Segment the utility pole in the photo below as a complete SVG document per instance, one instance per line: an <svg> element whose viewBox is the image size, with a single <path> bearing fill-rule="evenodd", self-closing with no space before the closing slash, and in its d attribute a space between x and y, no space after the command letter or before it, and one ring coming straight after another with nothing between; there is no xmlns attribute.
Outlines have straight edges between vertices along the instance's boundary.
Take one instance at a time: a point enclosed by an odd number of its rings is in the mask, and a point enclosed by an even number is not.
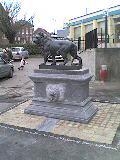
<svg viewBox="0 0 120 160"><path fill-rule="evenodd" d="M52 18L53 25L54 29L53 33L55 36L56 32L56 19L54 18Z"/></svg>
<svg viewBox="0 0 120 160"><path fill-rule="evenodd" d="M108 35L108 24L107 20L108 22L107 17L108 12L106 11L104 11L105 19L105 48L107 48L107 43L108 39L107 41Z"/></svg>

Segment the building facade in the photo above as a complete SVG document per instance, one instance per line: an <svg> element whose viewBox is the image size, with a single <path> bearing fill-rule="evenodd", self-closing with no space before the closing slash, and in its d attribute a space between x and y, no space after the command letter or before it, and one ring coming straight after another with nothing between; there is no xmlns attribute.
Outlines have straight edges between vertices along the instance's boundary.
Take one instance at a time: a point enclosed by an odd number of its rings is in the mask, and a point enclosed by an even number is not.
<svg viewBox="0 0 120 160"><path fill-rule="evenodd" d="M32 43L33 41L34 26L30 23L24 20L22 20L16 23L20 23L17 25L20 26L16 35L15 40L16 43L22 43L23 44L28 43Z"/></svg>
<svg viewBox="0 0 120 160"><path fill-rule="evenodd" d="M105 23L107 20L107 31L108 43L108 47L120 47L120 5L119 5L117 6L116 6L109 8L105 11L106 10L101 10L88 14L69 20L69 22L64 25L64 28L68 28L69 30L69 38L75 40L81 37L82 46L84 49L85 35L85 34L91 31L92 30L97 28L98 42L98 47L104 47L105 35L106 30Z"/></svg>

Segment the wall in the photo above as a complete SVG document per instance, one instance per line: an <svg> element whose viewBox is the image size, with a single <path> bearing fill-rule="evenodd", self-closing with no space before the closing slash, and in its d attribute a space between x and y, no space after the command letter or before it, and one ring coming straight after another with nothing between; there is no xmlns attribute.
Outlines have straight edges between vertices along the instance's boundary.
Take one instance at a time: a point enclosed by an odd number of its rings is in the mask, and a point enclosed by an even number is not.
<svg viewBox="0 0 120 160"><path fill-rule="evenodd" d="M108 80L120 80L120 48L99 48L95 50L95 58L96 56L95 60L96 58L95 65L96 67L95 72L96 78L98 81L99 77L99 73L100 67L102 65L107 65L109 74Z"/></svg>
<svg viewBox="0 0 120 160"><path fill-rule="evenodd" d="M99 77L99 73L101 65L107 65L108 69L109 76L108 77L108 81L114 81L112 80L119 81L120 79L120 48L106 48L108 49L102 48L96 48L98 49L93 49L84 51L83 53L79 54L79 57L80 55L83 61L83 68L88 68L91 75L93 75L92 81L93 80L100 80Z"/></svg>
<svg viewBox="0 0 120 160"><path fill-rule="evenodd" d="M88 68L91 75L93 75L92 81L93 80L95 80L95 51L95 50L93 49L85 51L80 54L79 53L79 57L80 55L83 61L83 68Z"/></svg>

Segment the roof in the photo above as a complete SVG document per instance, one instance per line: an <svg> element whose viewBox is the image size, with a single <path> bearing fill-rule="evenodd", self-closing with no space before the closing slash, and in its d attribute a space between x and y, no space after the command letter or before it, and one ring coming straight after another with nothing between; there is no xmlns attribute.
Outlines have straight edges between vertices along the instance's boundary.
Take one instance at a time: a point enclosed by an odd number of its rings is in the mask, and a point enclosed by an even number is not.
<svg viewBox="0 0 120 160"><path fill-rule="evenodd" d="M84 23L82 24L90 22L94 20L103 19L105 15L105 9L104 9L102 10L101 10L87 14L79 17L74 18L70 20L69 19L69 23L65 23L66 26L70 26L81 25L79 24ZM120 5L116 5L118 6L111 7L106 10L106 11L108 14L108 16L120 15Z"/></svg>
<svg viewBox="0 0 120 160"><path fill-rule="evenodd" d="M44 29L42 28L37 28L34 32L33 34L36 35L41 32L47 35L47 36L51 36L51 34Z"/></svg>
<svg viewBox="0 0 120 160"><path fill-rule="evenodd" d="M33 27L33 23L32 25L30 21L29 23L29 19L28 21L24 20L20 20L15 23L18 23L22 25L25 25Z"/></svg>

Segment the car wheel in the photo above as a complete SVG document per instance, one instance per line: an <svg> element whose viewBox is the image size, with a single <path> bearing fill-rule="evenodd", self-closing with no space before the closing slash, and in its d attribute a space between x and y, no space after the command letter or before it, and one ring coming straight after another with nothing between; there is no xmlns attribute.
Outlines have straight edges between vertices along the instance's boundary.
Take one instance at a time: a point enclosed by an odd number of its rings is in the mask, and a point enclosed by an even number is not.
<svg viewBox="0 0 120 160"><path fill-rule="evenodd" d="M8 77L11 78L13 77L13 69L11 67Z"/></svg>
<svg viewBox="0 0 120 160"><path fill-rule="evenodd" d="M12 67L12 71L14 72L14 67Z"/></svg>

